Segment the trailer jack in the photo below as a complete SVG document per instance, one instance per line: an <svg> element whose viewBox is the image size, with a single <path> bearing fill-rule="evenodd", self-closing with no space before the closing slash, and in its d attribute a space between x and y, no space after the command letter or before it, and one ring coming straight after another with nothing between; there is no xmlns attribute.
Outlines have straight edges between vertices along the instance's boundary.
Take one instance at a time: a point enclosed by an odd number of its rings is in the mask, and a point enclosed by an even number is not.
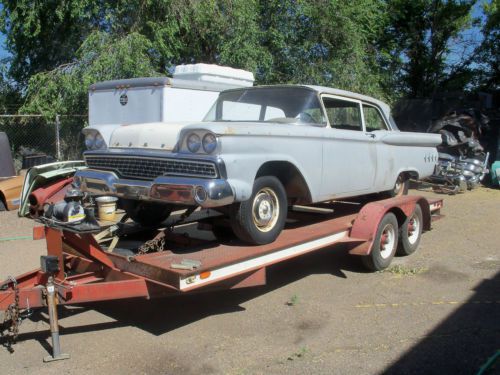
<svg viewBox="0 0 500 375"><path fill-rule="evenodd" d="M56 291L54 283L53 276L50 276L47 283L46 288L46 294L49 317L53 352L52 356L48 356L44 358L43 362L50 362L63 360L71 358L69 354L61 353L60 345L59 326L58 321L57 306Z"/></svg>

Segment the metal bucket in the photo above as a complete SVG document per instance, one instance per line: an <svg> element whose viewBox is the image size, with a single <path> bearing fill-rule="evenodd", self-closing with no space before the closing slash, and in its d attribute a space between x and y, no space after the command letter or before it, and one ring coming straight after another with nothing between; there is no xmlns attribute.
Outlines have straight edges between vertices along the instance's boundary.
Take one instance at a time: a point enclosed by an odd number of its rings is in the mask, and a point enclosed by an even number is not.
<svg viewBox="0 0 500 375"><path fill-rule="evenodd" d="M116 211L116 207L118 198L110 196L103 196L95 199L97 203L98 207L98 215L100 220L111 221L115 220Z"/></svg>

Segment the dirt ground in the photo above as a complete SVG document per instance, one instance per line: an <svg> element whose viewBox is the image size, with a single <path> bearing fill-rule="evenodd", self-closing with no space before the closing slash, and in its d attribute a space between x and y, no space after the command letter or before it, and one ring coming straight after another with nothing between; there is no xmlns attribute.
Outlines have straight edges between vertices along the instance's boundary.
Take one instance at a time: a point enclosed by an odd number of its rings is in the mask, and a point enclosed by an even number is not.
<svg viewBox="0 0 500 375"><path fill-rule="evenodd" d="M365 273L358 259L337 248L326 249L270 268L267 273L268 285L251 289L151 301L136 300L60 308L61 342L63 351L71 354L71 360L44 364L41 359L50 353L47 314L43 312L24 322L13 355L0 346L0 374L200 374L475 374L500 348L500 190L482 188L459 195L445 196L444 219L435 222L432 230L423 236L419 250L410 257L396 258L388 272ZM44 241L18 239L10 241L0 240L0 279L38 267L40 255L44 254ZM33 223L26 219L19 219L14 212L0 213L0 238L30 236ZM500 360L496 367L485 374L500 373ZM436 196L424 191L425 196Z"/></svg>

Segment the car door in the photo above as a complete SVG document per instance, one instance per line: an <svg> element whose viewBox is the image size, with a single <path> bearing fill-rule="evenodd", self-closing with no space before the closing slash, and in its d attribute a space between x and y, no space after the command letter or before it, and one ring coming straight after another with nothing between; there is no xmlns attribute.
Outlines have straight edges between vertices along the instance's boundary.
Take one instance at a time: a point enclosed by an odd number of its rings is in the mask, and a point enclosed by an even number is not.
<svg viewBox="0 0 500 375"><path fill-rule="evenodd" d="M391 188L393 186L397 176L394 174L396 173L395 166L397 161L394 155L394 147L381 141L390 129L380 110L376 106L366 103L362 103L365 132L371 137L375 145L377 157L377 165L374 183L374 188L380 191Z"/></svg>
<svg viewBox="0 0 500 375"><path fill-rule="evenodd" d="M362 112L361 101L327 94L321 96L325 112L328 118L328 125L325 129L323 153L322 195L326 197L359 195L367 192L371 192L374 181L377 164L377 155L373 136L365 132Z"/></svg>

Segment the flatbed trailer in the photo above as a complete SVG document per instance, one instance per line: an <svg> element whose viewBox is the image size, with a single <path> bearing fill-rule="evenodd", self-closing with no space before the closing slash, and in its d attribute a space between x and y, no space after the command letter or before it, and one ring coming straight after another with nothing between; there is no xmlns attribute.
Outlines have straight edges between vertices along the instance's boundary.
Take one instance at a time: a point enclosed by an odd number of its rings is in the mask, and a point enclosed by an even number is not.
<svg viewBox="0 0 500 375"><path fill-rule="evenodd" d="M395 246L405 247L405 243L397 240L398 235L411 239L406 246L413 245L412 250L402 249L407 254L414 251L420 240L421 232L431 229L431 222L441 216L440 211L443 204L441 199L428 200L420 196L404 196L396 198L360 203L356 205L340 205L339 209L330 210L328 206L289 211L286 228L274 243L260 246L248 246L231 238L224 240L209 240L183 234L183 226L165 232L165 237L146 238L146 243L152 250L162 240L162 251L135 252L122 248L139 232L121 229L122 235L114 245L113 252L99 243L99 237L92 233L74 231L67 227L55 225L38 226L34 228L34 239L46 239L47 256L42 256L40 268L0 283L0 310L6 318L3 327L15 338L18 325L27 310L47 307L50 319L53 348L53 355L45 358L46 362L69 357L60 352L57 312L57 305L66 305L134 298L152 298L222 289L232 289L264 285L266 281L266 267L308 253L323 249L334 249L335 245L343 244L349 248L349 253L371 259L372 269L381 268L371 257L386 253L384 267L389 264L395 251ZM391 224L395 217L397 221L396 228Z"/></svg>

